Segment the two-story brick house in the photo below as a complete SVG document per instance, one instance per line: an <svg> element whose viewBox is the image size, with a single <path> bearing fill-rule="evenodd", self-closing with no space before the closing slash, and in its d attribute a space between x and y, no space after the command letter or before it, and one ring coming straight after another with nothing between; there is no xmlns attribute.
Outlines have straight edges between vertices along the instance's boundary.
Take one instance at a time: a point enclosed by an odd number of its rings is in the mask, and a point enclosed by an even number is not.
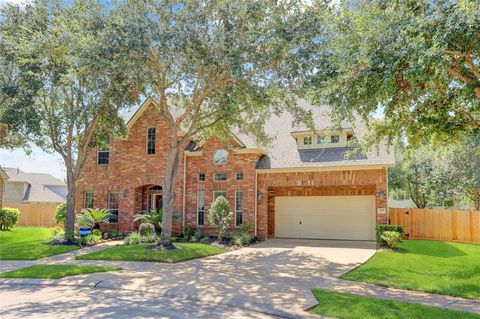
<svg viewBox="0 0 480 319"><path fill-rule="evenodd" d="M348 142L366 130L360 121L354 125L342 124L342 128L333 130L327 116L328 107L313 107L299 100L305 109L314 111L315 131L299 126L293 126L291 116L287 113L269 119L266 130L275 140L266 148L259 147L252 137L241 134L232 134L230 143L226 143L215 137L201 143L190 142L181 155L175 192L175 210L182 218L182 223L212 233L207 221L208 207L217 196L223 195L228 199L234 216L231 226L231 232L248 219L254 227L253 234L259 237L321 238L365 240L374 239L374 224L387 222L387 167L394 164L393 153L389 153L385 145L380 145L378 149L364 154L353 152ZM77 211L88 207L109 208L115 216L110 227L115 227L122 231L134 231L135 227L132 216L136 213L161 207L162 183L168 141L161 137L168 136L168 127L158 113L151 99L147 99L138 109L125 117L129 133L128 138L111 140L109 150L92 149L78 184ZM182 228L177 224L177 232Z"/></svg>

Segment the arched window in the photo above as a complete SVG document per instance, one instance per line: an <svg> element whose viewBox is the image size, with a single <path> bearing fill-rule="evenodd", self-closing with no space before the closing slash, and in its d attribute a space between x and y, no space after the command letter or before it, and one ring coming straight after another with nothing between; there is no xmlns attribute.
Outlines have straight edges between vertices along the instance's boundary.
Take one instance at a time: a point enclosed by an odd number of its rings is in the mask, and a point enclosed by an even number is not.
<svg viewBox="0 0 480 319"><path fill-rule="evenodd" d="M228 152L224 149L219 149L215 151L214 156L214 164L217 165L222 165L227 163L228 156Z"/></svg>

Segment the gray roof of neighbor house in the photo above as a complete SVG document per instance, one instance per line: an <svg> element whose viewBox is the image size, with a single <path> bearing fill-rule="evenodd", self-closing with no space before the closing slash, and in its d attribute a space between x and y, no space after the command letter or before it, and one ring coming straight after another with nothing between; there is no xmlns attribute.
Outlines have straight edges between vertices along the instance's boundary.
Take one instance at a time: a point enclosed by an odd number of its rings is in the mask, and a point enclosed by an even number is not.
<svg viewBox="0 0 480 319"><path fill-rule="evenodd" d="M55 192L52 188L61 188L66 190L66 184L57 178L49 174L39 173L27 173L17 168L4 168L5 171L8 177L7 183L21 183L28 184L23 200L25 201L42 202L61 202L65 201L65 197Z"/></svg>
<svg viewBox="0 0 480 319"><path fill-rule="evenodd" d="M273 142L263 147L258 145L255 138L249 134L233 131L234 135L245 148L261 148L265 150L266 155L262 156L257 164L257 169L304 168L329 167L350 166L395 165L393 148L389 148L384 142L363 154L350 147L336 148L302 149L298 149L297 144L292 132L310 131L311 129L302 123L296 124L292 115L286 111L282 115L272 117L267 121L265 129L269 136L273 138ZM334 129L333 124L329 117L330 107L325 105L317 106L310 105L305 100L298 100L298 105L307 111L312 111L315 130L323 130ZM353 130L354 136L359 139L368 129L362 119L358 116L353 124L346 121L341 122L341 128ZM141 108L147 105L148 98L142 105L123 114L124 121L128 123ZM191 143L187 149L193 151L200 149Z"/></svg>

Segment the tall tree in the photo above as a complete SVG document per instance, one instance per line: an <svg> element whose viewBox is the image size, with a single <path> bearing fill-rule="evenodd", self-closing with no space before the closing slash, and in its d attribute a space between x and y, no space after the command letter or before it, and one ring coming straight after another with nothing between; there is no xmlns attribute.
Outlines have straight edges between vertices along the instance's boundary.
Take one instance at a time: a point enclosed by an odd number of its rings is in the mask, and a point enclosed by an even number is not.
<svg viewBox="0 0 480 319"><path fill-rule="evenodd" d="M37 0L22 7L9 5L3 7L0 12L0 47L5 58L0 64L0 74L10 76L4 82L9 89L3 91L1 104L0 121L10 131L20 135L26 140L34 143L50 152L57 152L65 163L68 190L67 199L66 234L68 239L72 239L75 217L76 183L88 154L88 146L96 142L96 130L111 134L123 132L123 122L118 116L118 109L129 104L137 96L131 94L132 81L124 70L116 64L121 62L122 56L104 44L110 44L112 33L107 29L106 16L108 10L95 0L78 0L68 4L59 0Z"/></svg>
<svg viewBox="0 0 480 319"><path fill-rule="evenodd" d="M114 23L118 29L117 33L125 45L125 51L131 53L131 62L126 68L130 67L142 75L144 92L155 100L160 115L166 122L169 129L165 136L169 143L162 187L164 213L162 223L161 243L167 244L170 240L175 187L181 149L190 139L207 137L215 132L227 133L233 128L254 134L261 140L267 140L263 128L266 119L274 112L289 110L300 117L305 116L298 109L289 93L290 89L287 66L295 53L289 40L295 34L302 35L300 16L304 7L301 1L276 2L265 0L235 0L213 1L187 0L182 2L167 0L149 0L140 2L127 1L116 9Z"/></svg>
<svg viewBox="0 0 480 319"><path fill-rule="evenodd" d="M317 14L330 17L328 27L321 28L327 35L318 38L316 42L318 49L309 58L311 74L307 82L317 100L325 101L334 107L336 115L340 118L351 115L354 110L367 118L383 108L384 121L371 121L372 144L386 138L392 143L397 136L407 136L411 145L437 136L446 141L455 135L480 134L480 2L473 0L458 1L440 0L401 1L397 0L342 0L328 10L317 10ZM324 5L322 0L313 3Z"/></svg>
<svg viewBox="0 0 480 319"><path fill-rule="evenodd" d="M466 138L464 142L456 144L453 149L452 155L453 159L451 169L458 185L458 191L464 194L473 201L476 210L480 212L480 136L471 136Z"/></svg>

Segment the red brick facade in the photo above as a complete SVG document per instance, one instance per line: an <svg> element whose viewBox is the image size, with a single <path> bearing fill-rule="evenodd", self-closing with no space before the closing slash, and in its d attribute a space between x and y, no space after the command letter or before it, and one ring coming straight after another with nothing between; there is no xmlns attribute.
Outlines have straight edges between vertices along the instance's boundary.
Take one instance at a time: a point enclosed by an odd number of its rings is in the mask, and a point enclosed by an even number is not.
<svg viewBox="0 0 480 319"><path fill-rule="evenodd" d="M213 200L214 191L226 191L231 209L235 211L235 194L239 191L243 191L243 221L249 220L253 225L257 224L256 234L260 237L274 236L274 196L303 195L307 196L320 195L376 195L377 223L386 223L387 217L379 208L386 208L386 168L357 170L356 169L308 172L274 172L256 171L255 167L261 155L252 150L252 152L239 151L213 137L205 143L200 151L181 153L176 187L175 210L181 215L185 214L184 222L192 228L197 228L197 193L204 190L205 198L205 225L201 228L208 233L213 233L213 229L209 226L207 221L208 207ZM94 208L108 208L108 198L110 191L119 195L119 213L118 224L108 226L126 232L135 230L133 215L145 208L147 193L161 194L161 190L147 190L148 187L162 184L168 141L161 138L169 133L166 124L153 106L149 106L141 116L132 124L128 138L113 140L110 144L109 165L97 165L97 149L92 150L78 183L76 208L78 212L84 208L84 195L87 190L94 193ZM156 127L155 155L146 155L147 129ZM228 149L228 159L225 165L214 165L213 155L216 149ZM227 173L227 181L214 181L214 173ZM198 173L205 173L205 181L198 181ZM235 216L231 223L230 231L235 231ZM235 180L238 172L243 173L243 180ZM184 158L186 175L184 176ZM181 231L177 225L176 232Z"/></svg>

